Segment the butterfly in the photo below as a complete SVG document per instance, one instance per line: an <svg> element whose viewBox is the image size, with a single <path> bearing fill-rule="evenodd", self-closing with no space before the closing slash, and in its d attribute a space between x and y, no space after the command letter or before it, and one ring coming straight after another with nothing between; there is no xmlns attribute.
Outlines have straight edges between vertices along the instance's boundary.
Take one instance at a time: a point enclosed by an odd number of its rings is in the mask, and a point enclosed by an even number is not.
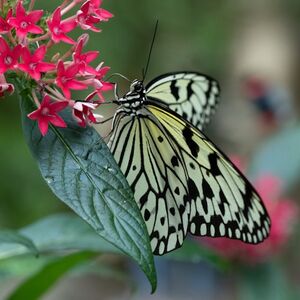
<svg viewBox="0 0 300 300"><path fill-rule="evenodd" d="M153 254L162 255L181 246L188 233L199 236L224 237L236 239L255 244L261 242L268 236L270 228L270 219L261 199L249 182L218 147L201 131L213 114L219 98L220 88L215 80L205 75L195 72L177 72L158 76L144 87L143 81L135 80L131 83L130 90L122 97L117 98L115 102L119 105L114 115L108 145L121 170L124 174L134 193L135 199L147 226Z"/></svg>

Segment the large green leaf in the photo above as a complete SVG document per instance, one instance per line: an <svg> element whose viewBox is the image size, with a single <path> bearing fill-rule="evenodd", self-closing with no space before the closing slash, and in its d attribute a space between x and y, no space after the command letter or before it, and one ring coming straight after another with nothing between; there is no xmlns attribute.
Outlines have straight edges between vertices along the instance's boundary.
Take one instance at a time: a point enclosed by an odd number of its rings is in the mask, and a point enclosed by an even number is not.
<svg viewBox="0 0 300 300"><path fill-rule="evenodd" d="M230 265L229 261L220 257L212 251L206 248L198 242L190 239L186 239L182 247L171 252L164 256L167 259L184 262L198 263L204 261L211 263L219 269L222 270L228 269Z"/></svg>
<svg viewBox="0 0 300 300"><path fill-rule="evenodd" d="M64 274L79 264L87 261L94 257L95 257L95 253L89 252L81 252L75 253L57 259L49 263L45 266L38 272L22 283L6 300L22 300L27 299L34 300L38 299L48 291Z"/></svg>
<svg viewBox="0 0 300 300"><path fill-rule="evenodd" d="M59 214L51 215L21 229L16 233L31 241L38 250L37 250L41 255L44 253L51 253L55 254L67 250L82 250L95 251L105 253L105 252L122 254L123 252L102 238L85 222L80 218L74 214L68 213L61 213ZM0 259L5 259L20 255L30 254L30 250L21 243L0 244Z"/></svg>
<svg viewBox="0 0 300 300"><path fill-rule="evenodd" d="M9 245L13 245L17 247L19 246L19 247L35 254L36 255L38 255L38 251L31 239L15 231L9 230L1 230L0 233L0 249L3 244L7 246Z"/></svg>
<svg viewBox="0 0 300 300"><path fill-rule="evenodd" d="M54 193L58 197L78 214L82 218L93 227L96 232L102 237L136 260L146 274L152 285L152 289L155 290L156 284L156 275L148 233L143 219L134 199L133 194L124 176L121 172L104 141L92 127L80 128L73 119L70 112L64 113L63 117L69 126L63 129L50 126L49 131L45 137L41 136L36 122L27 118L27 114L35 109L28 96L28 91L24 90L21 97L21 107L24 132L28 144L39 165L42 175Z"/></svg>

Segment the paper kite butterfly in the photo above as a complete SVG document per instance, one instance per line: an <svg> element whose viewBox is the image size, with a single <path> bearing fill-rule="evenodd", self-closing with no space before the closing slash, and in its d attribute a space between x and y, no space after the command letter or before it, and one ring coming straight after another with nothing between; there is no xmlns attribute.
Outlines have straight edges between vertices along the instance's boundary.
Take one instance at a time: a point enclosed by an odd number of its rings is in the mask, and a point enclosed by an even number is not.
<svg viewBox="0 0 300 300"><path fill-rule="evenodd" d="M188 233L199 236L224 237L236 239L255 244L261 242L268 236L270 228L270 220L261 199L248 181L221 151L201 131L208 122L215 109L219 96L219 84L210 77L194 72L178 72L160 76L144 86L142 81L136 80L132 82L129 92L115 101L119 106L113 118L112 130L108 145L132 189L148 230L152 248L154 254L161 255L180 247Z"/></svg>

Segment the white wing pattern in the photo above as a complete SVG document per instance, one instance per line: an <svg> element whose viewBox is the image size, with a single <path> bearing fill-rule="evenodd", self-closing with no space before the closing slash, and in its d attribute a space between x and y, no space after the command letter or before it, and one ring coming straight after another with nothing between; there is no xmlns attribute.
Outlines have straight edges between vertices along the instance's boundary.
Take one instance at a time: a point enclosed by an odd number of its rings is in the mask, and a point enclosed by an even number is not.
<svg viewBox="0 0 300 300"><path fill-rule="evenodd" d="M188 232L196 235L218 237L223 236L241 240L248 243L258 243L264 240L268 235L270 227L270 221L263 203L247 179L238 171L224 154L203 134L180 116L167 108L149 100L138 112L136 116L130 115L125 111L119 110L116 114L111 138L108 144L115 158L133 190L138 204L147 226L154 255L161 255L181 246Z"/></svg>
<svg viewBox="0 0 300 300"><path fill-rule="evenodd" d="M146 85L146 91L147 97L154 101L159 101L160 105L162 102L172 110L176 112L195 126L201 130L209 123L211 117L215 112L216 107L219 101L220 88L218 83L212 78L206 75L195 72L179 72L175 73L170 73L159 76Z"/></svg>

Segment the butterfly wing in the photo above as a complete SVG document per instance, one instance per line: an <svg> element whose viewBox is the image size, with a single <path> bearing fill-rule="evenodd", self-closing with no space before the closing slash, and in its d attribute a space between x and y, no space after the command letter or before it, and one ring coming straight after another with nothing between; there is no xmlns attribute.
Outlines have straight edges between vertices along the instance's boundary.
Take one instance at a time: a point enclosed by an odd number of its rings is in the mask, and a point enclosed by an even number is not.
<svg viewBox="0 0 300 300"><path fill-rule="evenodd" d="M202 130L205 125L209 123L211 117L214 113L219 100L220 89L218 83L213 79L208 76L195 72L180 72L176 73L171 73L163 75L151 81L146 87L146 91L147 97L154 101L162 102L170 109L176 112L191 123L196 127Z"/></svg>
<svg viewBox="0 0 300 300"><path fill-rule="evenodd" d="M197 129L173 112L152 102L139 111L139 116L133 117L122 111L117 114L115 119L113 133L109 146L115 158L126 177L134 192L137 203L145 220L150 237L153 253L161 255L177 248L182 244L187 232L201 236L211 236L215 237L224 236L237 239L250 243L259 243L267 237L270 226L270 221L263 203L251 185L220 150Z"/></svg>

